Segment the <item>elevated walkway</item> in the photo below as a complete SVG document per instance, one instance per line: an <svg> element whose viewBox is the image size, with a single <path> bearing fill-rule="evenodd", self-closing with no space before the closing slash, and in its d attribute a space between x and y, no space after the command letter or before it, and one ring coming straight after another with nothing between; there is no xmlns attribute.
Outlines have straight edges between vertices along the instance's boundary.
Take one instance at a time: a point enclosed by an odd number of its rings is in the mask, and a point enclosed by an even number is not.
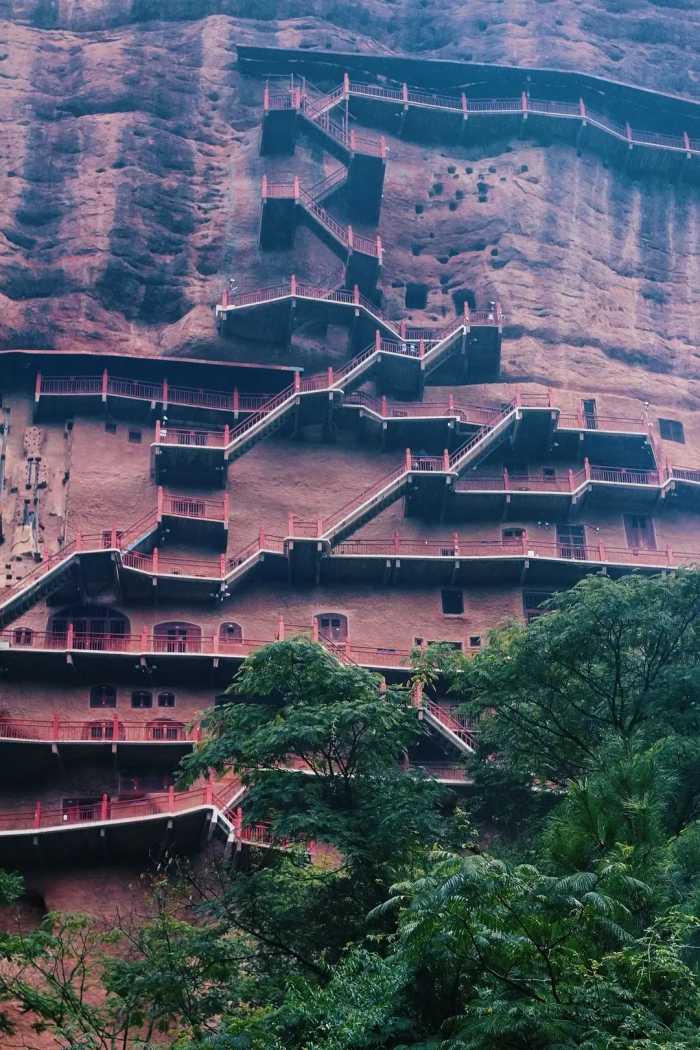
<svg viewBox="0 0 700 1050"><path fill-rule="evenodd" d="M297 315L350 326L354 344L362 346L379 331L385 342L412 345L424 359L423 372L425 378L430 377L445 360L444 341L464 334L463 367L454 371L451 379L456 383L479 382L495 378L499 375L504 318L500 305L494 301L488 308L471 309L465 302L461 315L442 328L411 325L406 322L387 319L374 302L363 294L357 283L350 289L325 288L299 282L293 274L288 282L231 296L225 294L216 309L217 320L223 331L231 331L252 338L261 326L261 316L266 319L265 337L286 341L293 329Z"/></svg>
<svg viewBox="0 0 700 1050"><path fill-rule="evenodd" d="M386 73L406 66L407 60L384 58L373 61L355 56L335 56L335 70L362 65L384 74L382 83L345 73L341 85L326 95L336 105L344 104L350 115L362 123L384 128L394 134L429 140L479 144L505 137L528 137L548 144L557 139L569 142L578 150L590 149L635 173L657 172L697 183L700 179L700 116L693 102L571 72L529 71L529 89L508 95L517 81L524 85L527 71L463 63L462 83L470 80L481 87L467 94L458 90L413 87L400 79L387 86ZM275 62L290 65L310 66L315 60L289 50L242 48L238 61L259 69L267 52L268 69ZM301 109L305 98L304 78L292 72L286 82L281 76L276 83L280 97L294 93ZM641 119L648 118L650 102L661 103L659 110L670 115L665 127L647 130ZM411 60L411 69L430 79L429 69L434 71L433 84L445 79L447 66ZM485 84L497 84L500 78L506 88L505 96L487 97ZM615 113L604 113L595 100L604 97L612 101ZM324 56L324 66L333 68L333 56ZM553 86L562 93L557 97L544 93ZM479 70L477 80L469 76L469 70ZM459 63L450 63L457 75Z"/></svg>
<svg viewBox="0 0 700 1050"><path fill-rule="evenodd" d="M369 238L354 233L352 226L342 224L333 218L320 202L328 194L325 182L317 196L301 188L296 177L287 182L272 182L263 175L261 191L261 211L259 241L262 250L289 249L293 247L298 223L303 221L345 264L346 281L350 286L357 284L362 291L371 292L375 287L382 267L383 253L380 236Z"/></svg>
<svg viewBox="0 0 700 1050"><path fill-rule="evenodd" d="M293 80L289 82L283 81L266 82L263 94L263 119L260 146L261 153L293 153L298 129L302 127L327 150L345 165L347 172L344 179L348 201L352 214L366 221L375 222L379 219L388 151L383 136L367 135L350 126L347 113L338 120L334 110L345 101L346 96L342 87L325 94L306 82L300 87Z"/></svg>

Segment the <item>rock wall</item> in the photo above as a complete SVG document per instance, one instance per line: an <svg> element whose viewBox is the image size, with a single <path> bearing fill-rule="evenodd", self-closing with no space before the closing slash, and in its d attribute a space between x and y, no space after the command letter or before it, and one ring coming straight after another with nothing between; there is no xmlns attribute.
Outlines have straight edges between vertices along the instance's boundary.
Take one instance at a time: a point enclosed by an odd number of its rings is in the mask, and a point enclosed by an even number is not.
<svg viewBox="0 0 700 1050"><path fill-rule="evenodd" d="M296 253L260 253L256 245L261 171L289 170L313 180L334 165L308 145L272 164L258 155L262 82L240 74L235 65L237 44L258 43L368 51L400 48L421 54L574 68L697 96L700 19L694 4L659 5L539 3L523 0L442 8L437 21L426 4L363 4L348 11L321 2L303 19L291 3L278 9L286 22L240 20L235 5L209 0L179 4L29 1L5 5L0 70L4 117L0 206L0 347L246 358L246 347L218 338L211 311L231 275L242 286L271 282L296 268L305 279L326 277L339 267L315 237L301 238ZM699 191L661 176L633 177L567 145L538 146L525 140L507 140L487 148L434 146L390 139L390 160L380 227L387 249L383 286L390 312L403 315L406 284L419 282L428 288L427 318L452 312L454 293L501 299L507 312L504 375L580 385L594 373L603 388L692 406L697 386ZM260 0L251 11L265 19L271 14Z"/></svg>

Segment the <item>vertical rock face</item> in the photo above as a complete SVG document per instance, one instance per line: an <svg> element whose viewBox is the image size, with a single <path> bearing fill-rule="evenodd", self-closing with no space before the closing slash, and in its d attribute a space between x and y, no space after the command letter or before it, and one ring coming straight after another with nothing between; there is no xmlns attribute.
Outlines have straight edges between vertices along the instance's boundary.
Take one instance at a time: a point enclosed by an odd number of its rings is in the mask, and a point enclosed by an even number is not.
<svg viewBox="0 0 700 1050"><path fill-rule="evenodd" d="M0 347L246 357L241 348L218 339L211 311L230 275L241 285L269 282L297 267L307 278L326 278L336 264L312 238L293 255L257 252L261 82L236 70L236 44L251 42L379 52L389 47L423 55L575 68L692 96L698 92L700 22L695 4L649 5L636 15L629 5L520 2L450 5L433 19L429 8L411 4L365 4L347 12L321 2L303 19L292 1L278 11L287 21L245 21L239 12L268 19L272 12L259 0L250 12L221 0L185 4L25 2L6 5L0 68L4 115L0 207ZM428 147L390 141L391 155L380 229L388 248L383 283L390 310L403 312L408 284L425 286L427 314L452 312L454 297L478 294L502 300L509 320L506 374L516 377L526 365L537 377L551 377L560 360L569 376L605 362L613 387L624 373L635 391L647 382L649 372L666 374L665 391L693 390L698 308L698 193L661 177L635 178L564 146L541 147L521 140L483 149ZM319 178L322 156L303 144L292 164L299 175Z"/></svg>

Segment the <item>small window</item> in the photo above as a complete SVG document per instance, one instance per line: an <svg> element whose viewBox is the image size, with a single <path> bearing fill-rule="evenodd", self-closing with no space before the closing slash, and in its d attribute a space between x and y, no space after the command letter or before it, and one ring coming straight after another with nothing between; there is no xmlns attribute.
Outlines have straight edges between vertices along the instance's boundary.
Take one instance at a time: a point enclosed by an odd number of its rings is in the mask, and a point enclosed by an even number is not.
<svg viewBox="0 0 700 1050"><path fill-rule="evenodd" d="M584 399L582 402L582 411L585 425L587 429L597 429L598 425L597 408L597 404L595 399Z"/></svg>
<svg viewBox="0 0 700 1050"><path fill-rule="evenodd" d="M661 439L672 441L679 443L684 443L685 441L683 424L679 420L659 418L659 428Z"/></svg>
<svg viewBox="0 0 700 1050"><path fill-rule="evenodd" d="M341 614L330 613L328 614L321 614L316 617L318 628L319 636L329 641L340 642L346 641L348 636L348 626L347 617Z"/></svg>
<svg viewBox="0 0 700 1050"><path fill-rule="evenodd" d="M174 708L175 704L175 694L171 692L162 692L158 694L157 703L159 708Z"/></svg>
<svg viewBox="0 0 700 1050"><path fill-rule="evenodd" d="M31 646L33 639L33 633L32 629L25 627L15 628L13 635L13 644L17 646Z"/></svg>
<svg viewBox="0 0 700 1050"><path fill-rule="evenodd" d="M628 547L634 550L656 550L656 542L653 522L649 516L626 514L623 518Z"/></svg>
<svg viewBox="0 0 700 1050"><path fill-rule="evenodd" d="M219 631L219 635L220 641L232 643L241 642L243 639L243 633L241 625L236 622L226 622L221 624Z"/></svg>
<svg viewBox="0 0 700 1050"><path fill-rule="evenodd" d="M523 539L526 535L526 529L523 527L510 527L502 529L502 537L504 541L511 542Z"/></svg>
<svg viewBox="0 0 700 1050"><path fill-rule="evenodd" d="M464 603L462 590L454 589L443 589L441 593L442 605L442 612L446 615L462 615L464 611Z"/></svg>
<svg viewBox="0 0 700 1050"><path fill-rule="evenodd" d="M426 644L427 648L439 646L450 650L459 651L463 651L463 643L459 641L433 640L428 640Z"/></svg>
<svg viewBox="0 0 700 1050"><path fill-rule="evenodd" d="M481 645L481 636L469 636L469 644L470 648L479 648Z"/></svg>
<svg viewBox="0 0 700 1050"><path fill-rule="evenodd" d="M142 434L140 430L129 430L128 434L128 438L129 442L134 443L141 443L142 439Z"/></svg>
<svg viewBox="0 0 700 1050"><path fill-rule="evenodd" d="M107 421L105 424L105 431L110 434L117 434L117 425L115 422Z"/></svg>
<svg viewBox="0 0 700 1050"><path fill-rule="evenodd" d="M131 693L131 706L135 709L146 709L152 707L152 694L150 691L138 690Z"/></svg>
<svg viewBox="0 0 700 1050"><path fill-rule="evenodd" d="M116 689L112 686L92 686L90 692L90 698L89 703L91 708L112 708L116 707Z"/></svg>
<svg viewBox="0 0 700 1050"><path fill-rule="evenodd" d="M102 546L104 549L108 549L112 547L114 541L116 541L116 545L117 547L121 546L124 534L122 530L104 530L102 533Z"/></svg>
<svg viewBox="0 0 700 1050"><path fill-rule="evenodd" d="M547 591L523 591L523 609L527 623L530 623L545 611L541 606L552 597L553 592Z"/></svg>
<svg viewBox="0 0 700 1050"><path fill-rule="evenodd" d="M545 479L554 479L556 475L554 467L543 467L542 474Z"/></svg>

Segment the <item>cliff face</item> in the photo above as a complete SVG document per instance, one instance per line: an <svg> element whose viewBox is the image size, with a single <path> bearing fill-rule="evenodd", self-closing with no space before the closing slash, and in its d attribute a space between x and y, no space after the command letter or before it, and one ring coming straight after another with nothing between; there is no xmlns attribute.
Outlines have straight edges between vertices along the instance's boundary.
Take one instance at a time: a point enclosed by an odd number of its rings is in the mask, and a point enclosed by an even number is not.
<svg viewBox="0 0 700 1050"><path fill-rule="evenodd" d="M262 82L241 75L235 65L237 44L251 43L367 51L394 49L483 61L575 68L697 97L700 83L700 12L691 0L665 4L542 2L514 0L442 7L439 19L417 4L316 5L316 13L302 18L292 2L278 8L285 22L240 20L241 7L218 0L171 3L27 0L5 4L0 67L3 131L0 212L0 347L246 358L246 347L218 338L211 310L231 275L241 287L272 283L295 269L306 279L328 278L339 266L314 237L300 237L296 252L260 255L256 246L261 171L290 170L311 181L335 165L302 141L295 157L263 162L258 154ZM507 314L504 377L621 390L643 397L691 406L700 387L697 355L700 192L664 176L637 178L565 145L537 146L525 140L507 140L489 148L436 146L392 140L380 229L387 247L383 283L388 312L403 316L407 283L426 285L427 309L410 315L427 319L453 313L453 295L500 300ZM267 17L266 0L256 0L245 11ZM167 7L168 21L151 21Z"/></svg>

